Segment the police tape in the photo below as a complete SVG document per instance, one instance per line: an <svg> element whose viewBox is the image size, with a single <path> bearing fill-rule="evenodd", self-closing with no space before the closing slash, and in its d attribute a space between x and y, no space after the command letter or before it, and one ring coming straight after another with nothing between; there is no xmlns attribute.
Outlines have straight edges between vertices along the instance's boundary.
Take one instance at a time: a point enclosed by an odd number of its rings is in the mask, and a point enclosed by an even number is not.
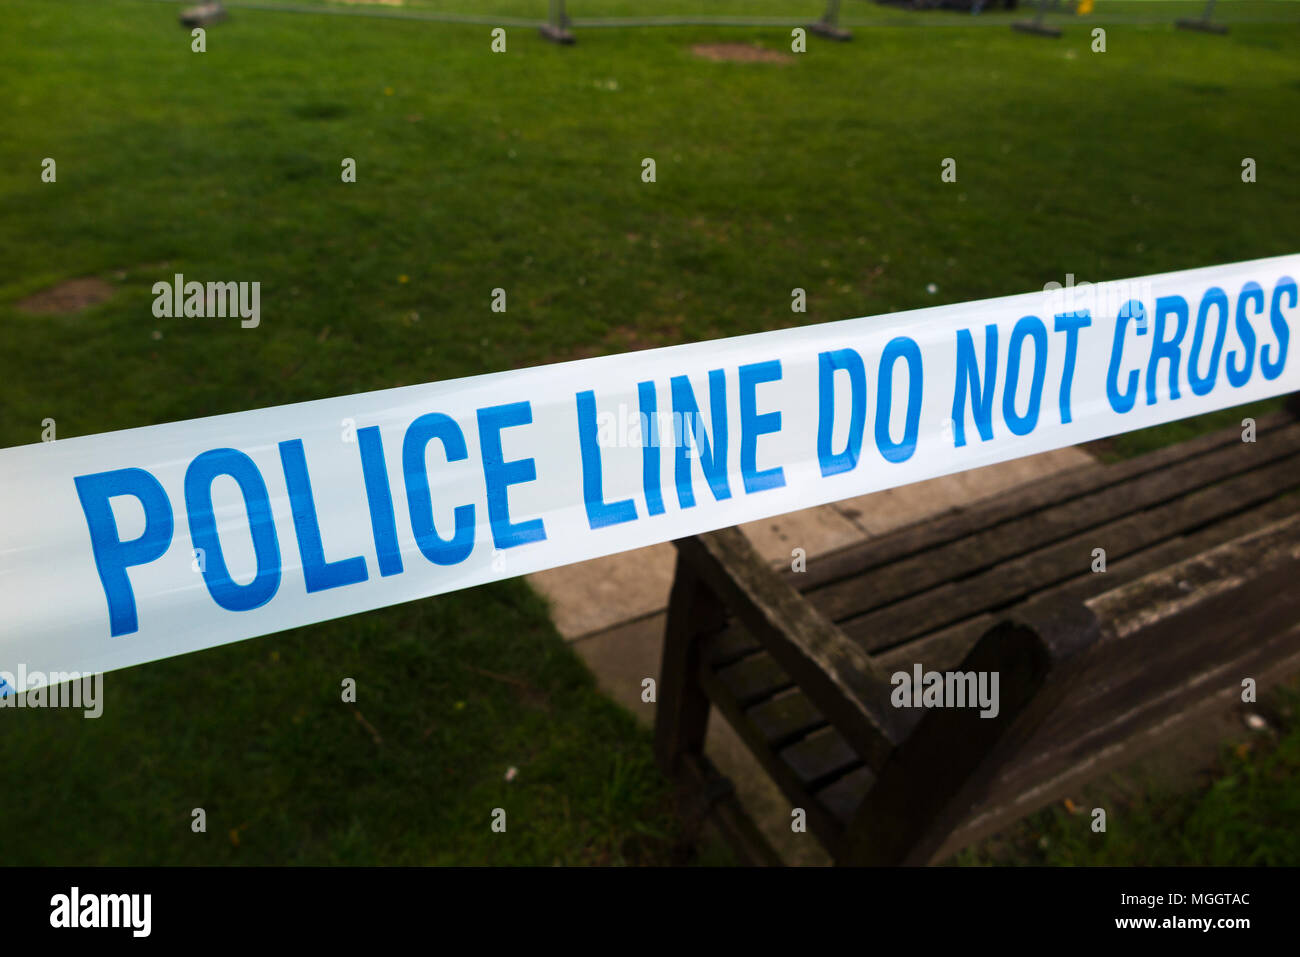
<svg viewBox="0 0 1300 957"><path fill-rule="evenodd" d="M0 672L24 665L32 688L48 673L106 671L653 544L1300 390L1300 366L1287 360L1295 323L1300 254L1107 283L1050 287L1040 292L576 361L0 450Z"/></svg>

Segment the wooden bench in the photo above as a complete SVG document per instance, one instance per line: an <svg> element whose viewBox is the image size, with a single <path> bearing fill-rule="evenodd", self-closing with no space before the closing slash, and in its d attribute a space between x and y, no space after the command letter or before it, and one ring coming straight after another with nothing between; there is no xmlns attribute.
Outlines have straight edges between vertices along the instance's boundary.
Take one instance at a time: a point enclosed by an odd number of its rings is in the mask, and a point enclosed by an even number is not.
<svg viewBox="0 0 1300 957"><path fill-rule="evenodd" d="M804 572L772 568L735 528L680 540L666 628L655 735L656 758L699 809L707 807L742 854L752 862L779 862L702 750L711 703L725 717L837 863L925 863L940 860L1153 746L1212 708L1240 698L1247 676L1263 687L1300 666L1300 411L1294 395L1287 410L1259 419L1256 443L1245 443L1239 426L1119 463L1084 465L811 561ZM999 673L998 716L981 718L977 708L898 708L891 705L892 673L925 670ZM1093 572L1096 548L1105 549L1106 572Z"/></svg>

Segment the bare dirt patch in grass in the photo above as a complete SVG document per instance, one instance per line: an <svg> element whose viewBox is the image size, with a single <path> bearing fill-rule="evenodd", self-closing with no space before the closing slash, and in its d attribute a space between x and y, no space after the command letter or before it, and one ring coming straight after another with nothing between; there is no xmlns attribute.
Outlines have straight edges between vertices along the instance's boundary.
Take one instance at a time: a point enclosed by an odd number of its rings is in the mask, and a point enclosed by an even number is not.
<svg viewBox="0 0 1300 957"><path fill-rule="evenodd" d="M701 44L692 46L692 52L699 57L720 62L749 62L788 63L793 61L794 56L779 51L766 49L755 45L735 43L725 43L721 44Z"/></svg>
<svg viewBox="0 0 1300 957"><path fill-rule="evenodd" d="M29 296L17 303L19 308L28 312L42 314L65 314L77 312L107 300L114 294L115 288L109 283L96 277L85 277L65 281Z"/></svg>

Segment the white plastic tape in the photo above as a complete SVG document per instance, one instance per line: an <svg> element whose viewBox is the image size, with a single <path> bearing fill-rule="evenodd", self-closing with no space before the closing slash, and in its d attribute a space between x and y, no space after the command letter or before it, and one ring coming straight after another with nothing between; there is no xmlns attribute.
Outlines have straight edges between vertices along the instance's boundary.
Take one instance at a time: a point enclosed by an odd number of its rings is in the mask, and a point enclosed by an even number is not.
<svg viewBox="0 0 1300 957"><path fill-rule="evenodd" d="M1097 285L1087 285L565 363L0 450L0 673L25 671L29 688L53 673L105 671L635 548L1299 390L1300 368L1288 349L1296 324L1300 254Z"/></svg>

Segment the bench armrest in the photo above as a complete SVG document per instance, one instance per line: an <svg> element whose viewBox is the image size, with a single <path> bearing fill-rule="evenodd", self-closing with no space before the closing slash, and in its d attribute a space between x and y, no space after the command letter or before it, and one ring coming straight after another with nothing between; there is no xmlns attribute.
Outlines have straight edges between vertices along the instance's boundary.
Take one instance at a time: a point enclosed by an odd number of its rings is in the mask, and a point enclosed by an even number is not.
<svg viewBox="0 0 1300 957"><path fill-rule="evenodd" d="M873 769L881 767L900 739L899 720L889 701L891 687L887 678L870 656L820 613L803 596L763 561L746 536L735 527L675 541L680 555L716 595L812 699Z"/></svg>
<svg viewBox="0 0 1300 957"><path fill-rule="evenodd" d="M1226 614L1238 617L1263 613L1272 627L1295 623L1299 592L1295 586L1300 569L1300 515L1293 515L1198 555L1092 598L1085 603L1105 624L1104 642L1118 641L1163 625L1196 620L1202 627L1211 628ZM1240 599L1247 585L1259 593L1261 601L1248 603Z"/></svg>

